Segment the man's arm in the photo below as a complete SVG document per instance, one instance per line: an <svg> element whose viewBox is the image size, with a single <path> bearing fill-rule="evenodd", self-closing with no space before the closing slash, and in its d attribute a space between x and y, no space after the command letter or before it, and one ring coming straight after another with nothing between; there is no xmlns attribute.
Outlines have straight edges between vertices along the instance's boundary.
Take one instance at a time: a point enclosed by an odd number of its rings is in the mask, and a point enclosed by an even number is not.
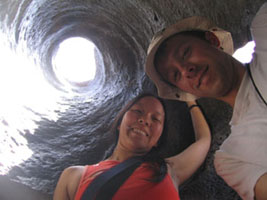
<svg viewBox="0 0 267 200"><path fill-rule="evenodd" d="M255 195L256 200L266 200L267 198L267 173L266 173L260 177L257 182L254 189Z"/></svg>

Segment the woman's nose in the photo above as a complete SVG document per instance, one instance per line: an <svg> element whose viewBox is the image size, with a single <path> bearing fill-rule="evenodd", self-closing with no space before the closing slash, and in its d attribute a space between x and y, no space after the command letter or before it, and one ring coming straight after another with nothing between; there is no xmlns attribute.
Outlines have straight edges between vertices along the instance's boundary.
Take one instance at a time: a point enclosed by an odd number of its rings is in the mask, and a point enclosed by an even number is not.
<svg viewBox="0 0 267 200"><path fill-rule="evenodd" d="M137 121L141 124L149 125L148 121L143 119L144 118L141 118Z"/></svg>

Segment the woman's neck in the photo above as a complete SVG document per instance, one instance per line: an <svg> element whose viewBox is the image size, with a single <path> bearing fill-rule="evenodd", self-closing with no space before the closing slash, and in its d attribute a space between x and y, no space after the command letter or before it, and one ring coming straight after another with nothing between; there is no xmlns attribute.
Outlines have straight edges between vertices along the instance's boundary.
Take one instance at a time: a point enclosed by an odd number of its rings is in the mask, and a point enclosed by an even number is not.
<svg viewBox="0 0 267 200"><path fill-rule="evenodd" d="M106 160L113 160L117 161L122 162L130 158L136 156L140 156L145 154L143 153L137 153L126 151L120 150L116 147L113 152L112 155Z"/></svg>

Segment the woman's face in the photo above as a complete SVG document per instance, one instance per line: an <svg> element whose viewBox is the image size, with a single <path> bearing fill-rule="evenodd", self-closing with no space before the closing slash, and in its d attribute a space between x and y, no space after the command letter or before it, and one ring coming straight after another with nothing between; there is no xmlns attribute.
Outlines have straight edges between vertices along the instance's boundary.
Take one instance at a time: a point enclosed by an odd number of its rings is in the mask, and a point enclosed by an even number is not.
<svg viewBox="0 0 267 200"><path fill-rule="evenodd" d="M119 131L119 138L118 143L119 147L123 148L123 149L132 153L146 153L151 150L152 147L156 146L159 139L162 133L164 125L165 114L164 109L160 101L154 97L150 96L147 96L142 98L133 105L124 115L121 122L120 126L118 127Z"/></svg>

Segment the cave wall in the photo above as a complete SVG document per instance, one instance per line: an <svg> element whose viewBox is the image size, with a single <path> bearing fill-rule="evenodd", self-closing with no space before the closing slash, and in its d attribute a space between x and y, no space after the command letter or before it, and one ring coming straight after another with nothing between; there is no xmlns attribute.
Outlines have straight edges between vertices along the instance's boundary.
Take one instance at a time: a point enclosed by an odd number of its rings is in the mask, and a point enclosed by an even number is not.
<svg viewBox="0 0 267 200"><path fill-rule="evenodd" d="M0 43L12 55L12 59L5 59L6 51L1 51L1 77L6 77L5 82L1 81L0 129L2 137L0 141L3 151L9 155L10 163L1 158L0 163L1 182L13 187L13 182L32 191L48 195L52 194L60 174L64 168L73 165L82 165L95 163L102 159L114 141L114 136L109 133L109 129L116 114L127 100L142 92L148 92L156 93L155 87L145 74L143 68L145 61L147 48L154 33L182 18L195 15L202 15L211 19L222 28L232 31L236 49L250 40L249 27L251 21L256 12L265 0L241 0L237 1L201 0L101 0L70 0L66 1L56 0L0 0ZM212 130L212 145L206 161L198 172L187 182L180 187L181 196L185 199L238 199L238 195L221 180L215 173L213 163L213 154L229 133L228 123L230 119L232 111L230 107L222 102L209 99L201 99L200 103L206 115ZM52 59L56 52L60 43L65 39L74 36L89 38L97 47L97 70L95 79L82 85L71 84L67 86L59 80L53 70ZM193 141L193 132L189 114L184 103L166 100L168 111L170 127L169 143L166 147L166 156L180 152ZM31 155L20 162L16 162L16 156L20 154L22 150L31 151ZM0 195L4 198L8 190L1 188ZM39 80L45 86L45 90L36 86ZM28 64L20 66L21 60ZM29 100L25 97L34 94Z"/></svg>

